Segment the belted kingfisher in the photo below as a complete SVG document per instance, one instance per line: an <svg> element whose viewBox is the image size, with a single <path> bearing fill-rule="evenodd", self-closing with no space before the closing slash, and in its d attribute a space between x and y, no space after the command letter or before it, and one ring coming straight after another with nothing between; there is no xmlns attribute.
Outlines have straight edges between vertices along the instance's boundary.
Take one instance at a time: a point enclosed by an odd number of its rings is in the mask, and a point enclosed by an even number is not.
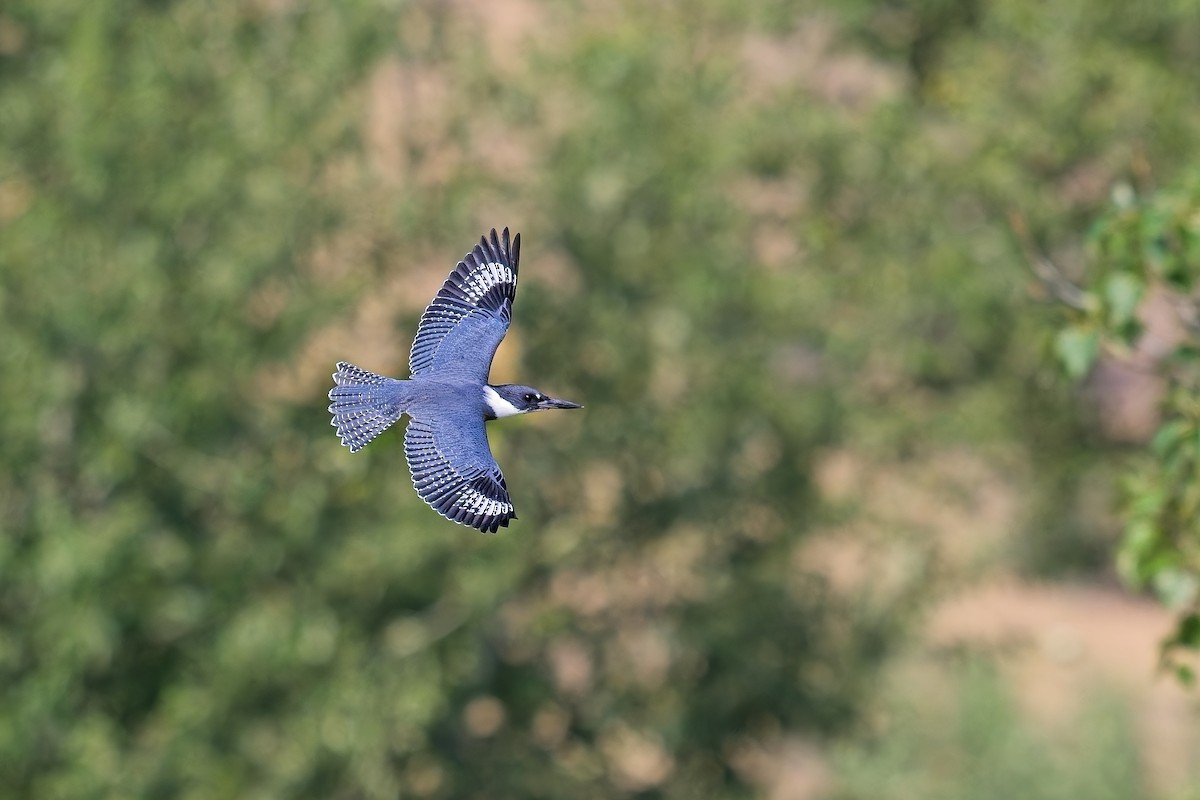
<svg viewBox="0 0 1200 800"><path fill-rule="evenodd" d="M337 362L329 410L340 441L355 453L407 413L410 419L405 436L405 453L416 491L434 510L453 521L492 534L516 517L503 475L490 450L484 425L489 420L540 410L582 408L579 404L554 398L525 385L491 385L487 381L494 353L509 328L518 275L520 233L510 239L507 227L499 237L494 228L457 265L422 315L410 354L410 380L399 380L372 373L347 362Z"/></svg>

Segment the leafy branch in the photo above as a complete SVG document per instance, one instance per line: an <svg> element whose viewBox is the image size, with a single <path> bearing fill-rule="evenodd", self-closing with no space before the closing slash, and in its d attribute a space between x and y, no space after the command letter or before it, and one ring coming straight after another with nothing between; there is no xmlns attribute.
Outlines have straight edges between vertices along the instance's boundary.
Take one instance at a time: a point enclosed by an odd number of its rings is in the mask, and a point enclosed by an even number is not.
<svg viewBox="0 0 1200 800"><path fill-rule="evenodd" d="M1154 370L1167 380L1162 423L1144 455L1131 466L1123 481L1121 503L1124 533L1117 557L1118 572L1130 586L1150 588L1163 603L1179 614L1175 629L1162 644L1162 665L1187 683L1195 682L1195 673L1181 658L1185 652L1200 653L1200 295L1200 177L1197 173L1175 186L1140 195L1127 185L1120 185L1112 192L1112 202L1091 227L1086 239L1087 271L1078 285L1035 249L1024 220L1016 213L1009 220L1036 278L1063 310L1052 348L1066 375L1079 381L1089 373L1101 351ZM1156 342L1153 348L1145 345L1144 307L1153 294L1167 299L1178 324L1178 341Z"/></svg>

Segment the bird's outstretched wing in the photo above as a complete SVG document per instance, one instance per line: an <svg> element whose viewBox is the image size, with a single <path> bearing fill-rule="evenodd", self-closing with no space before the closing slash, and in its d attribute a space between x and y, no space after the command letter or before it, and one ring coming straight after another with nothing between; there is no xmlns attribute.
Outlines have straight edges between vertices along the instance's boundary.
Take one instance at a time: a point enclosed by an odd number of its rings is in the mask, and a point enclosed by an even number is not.
<svg viewBox="0 0 1200 800"><path fill-rule="evenodd" d="M415 375L432 368L442 373L486 382L493 356L511 321L511 308L515 295L518 273L520 233L511 239L506 227L498 237L495 228L458 263L422 316L410 355L410 373Z"/></svg>
<svg viewBox="0 0 1200 800"><path fill-rule="evenodd" d="M416 491L434 510L453 521L475 528L484 533L495 533L499 527L507 527L510 520L516 517L501 471L490 451L481 415L464 413L452 415L432 421L411 420L405 436L405 452Z"/></svg>

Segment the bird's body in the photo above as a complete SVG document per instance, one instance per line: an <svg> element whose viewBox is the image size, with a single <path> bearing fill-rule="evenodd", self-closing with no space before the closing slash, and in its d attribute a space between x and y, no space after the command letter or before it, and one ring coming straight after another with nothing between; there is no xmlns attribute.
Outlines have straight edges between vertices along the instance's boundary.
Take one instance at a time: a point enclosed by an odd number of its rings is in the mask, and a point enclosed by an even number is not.
<svg viewBox="0 0 1200 800"><path fill-rule="evenodd" d="M407 413L411 419L405 437L406 456L418 494L438 512L457 522L492 533L516 517L501 471L490 451L485 428L486 420L551 408L579 408L577 404L549 397L528 386L487 384L492 358L509 325L517 281L520 236L510 239L506 228L500 238L494 229L457 266L422 316L410 357L410 379L400 380L372 373L345 362L338 362L329 410L341 441L355 453Z"/></svg>

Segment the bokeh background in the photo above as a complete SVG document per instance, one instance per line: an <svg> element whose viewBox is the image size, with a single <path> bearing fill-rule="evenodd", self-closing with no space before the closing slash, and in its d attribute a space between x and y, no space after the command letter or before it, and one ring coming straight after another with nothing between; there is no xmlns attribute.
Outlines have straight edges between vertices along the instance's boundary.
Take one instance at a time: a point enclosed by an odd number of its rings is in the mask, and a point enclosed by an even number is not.
<svg viewBox="0 0 1200 800"><path fill-rule="evenodd" d="M1117 466L1153 430L1158 385L1115 367L1081 393L1047 356L1054 324L1011 222L1061 264L1080 266L1086 229L1120 186L1153 186L1200 157L1200 9L1188 0L741 1L309 0L10 0L0 7L0 795L17 798L1200 798L1200 724L1195 697L1155 674L1156 647L1171 617L1112 578ZM508 225L523 234L522 290L492 380L527 382L588 405L586 411L494 423L489 432L522 517L497 537L484 537L436 517L413 493L396 431L351 458L329 428L325 396L336 359L403 377L418 314L455 262L486 229Z"/></svg>

